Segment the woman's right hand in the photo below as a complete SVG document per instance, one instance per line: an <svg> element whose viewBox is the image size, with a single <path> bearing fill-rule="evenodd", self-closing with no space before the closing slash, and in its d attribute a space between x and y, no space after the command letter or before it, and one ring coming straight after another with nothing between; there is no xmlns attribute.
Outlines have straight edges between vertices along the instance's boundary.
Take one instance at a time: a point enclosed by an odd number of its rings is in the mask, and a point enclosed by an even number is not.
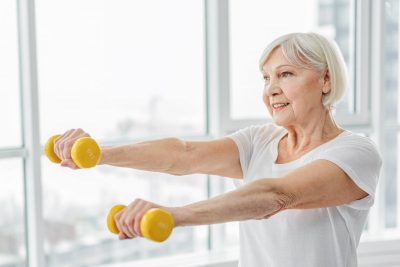
<svg viewBox="0 0 400 267"><path fill-rule="evenodd" d="M86 137L90 137L90 135L83 130L79 128L77 129L72 129L67 131L60 137L54 140L54 151L57 156L61 159L61 161L60 165L64 167L68 167L72 169L79 169L79 168L73 161L71 157L71 150L73 145L79 138Z"/></svg>

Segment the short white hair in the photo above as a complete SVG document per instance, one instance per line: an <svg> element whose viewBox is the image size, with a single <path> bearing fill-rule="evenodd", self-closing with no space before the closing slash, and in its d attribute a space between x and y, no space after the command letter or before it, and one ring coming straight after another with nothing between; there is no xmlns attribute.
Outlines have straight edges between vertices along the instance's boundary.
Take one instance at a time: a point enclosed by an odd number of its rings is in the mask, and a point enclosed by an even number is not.
<svg viewBox="0 0 400 267"><path fill-rule="evenodd" d="M319 71L328 71L331 85L330 91L323 95L322 101L324 106L330 110L335 104L341 100L348 86L347 68L342 55L336 43L321 35L316 33L292 33L281 36L270 43L263 52L259 62L260 71L262 71L265 63L271 54L276 48L281 47L284 57L293 65L309 69L313 69Z"/></svg>

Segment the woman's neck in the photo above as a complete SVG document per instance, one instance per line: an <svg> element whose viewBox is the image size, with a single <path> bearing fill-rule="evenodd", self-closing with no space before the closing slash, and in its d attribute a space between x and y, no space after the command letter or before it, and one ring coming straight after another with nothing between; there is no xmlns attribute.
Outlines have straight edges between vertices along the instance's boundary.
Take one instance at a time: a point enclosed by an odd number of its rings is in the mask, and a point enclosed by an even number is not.
<svg viewBox="0 0 400 267"><path fill-rule="evenodd" d="M308 151L319 145L328 141L334 138L342 132L345 131L339 127L334 120L332 115L329 110L325 110L325 112L321 112L321 116L318 117L313 120L307 122L304 126L300 125L296 125L286 128L288 132L287 136L285 136L286 140L286 149L293 152L298 153Z"/></svg>

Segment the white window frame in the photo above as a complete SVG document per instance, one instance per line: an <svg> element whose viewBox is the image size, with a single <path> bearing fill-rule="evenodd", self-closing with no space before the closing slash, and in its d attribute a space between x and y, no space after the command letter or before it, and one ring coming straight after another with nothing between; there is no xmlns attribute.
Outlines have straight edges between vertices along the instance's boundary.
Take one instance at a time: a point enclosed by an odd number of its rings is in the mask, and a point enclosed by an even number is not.
<svg viewBox="0 0 400 267"><path fill-rule="evenodd" d="M40 145L38 101L37 71L36 50L36 42L34 1L26 0L18 0L17 11L19 47L20 85L21 95L23 148L18 152L23 154L24 165L25 219L25 232L27 248L27 262L29 267L41 267L45 266L43 246L43 233L42 202L40 159L41 153Z"/></svg>
<svg viewBox="0 0 400 267"><path fill-rule="evenodd" d="M380 90L384 87L384 57L385 53L384 48L383 38L385 30L384 13L384 1L373 1L369 3L369 9L371 28L370 43L370 50L369 73L373 74L368 81L370 85L370 89L372 97L371 106L372 118L371 127L373 130L373 135L382 155L385 155L384 150L384 120L382 108L384 104L384 90ZM372 236L379 236L383 234L385 223L385 204L384 195L385 181L384 179L385 175L382 167L381 178L377 188L375 204L370 213L368 234Z"/></svg>

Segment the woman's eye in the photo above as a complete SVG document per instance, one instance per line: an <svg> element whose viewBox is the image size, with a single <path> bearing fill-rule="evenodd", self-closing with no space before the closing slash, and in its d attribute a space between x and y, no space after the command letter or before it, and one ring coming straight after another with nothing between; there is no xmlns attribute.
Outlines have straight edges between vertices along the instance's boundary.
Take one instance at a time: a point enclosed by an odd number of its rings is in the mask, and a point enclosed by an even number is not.
<svg viewBox="0 0 400 267"><path fill-rule="evenodd" d="M270 79L270 77L264 76L263 75L263 79L266 81L269 81Z"/></svg>
<svg viewBox="0 0 400 267"><path fill-rule="evenodd" d="M292 73L287 71L281 73L281 77L288 77L292 75Z"/></svg>

